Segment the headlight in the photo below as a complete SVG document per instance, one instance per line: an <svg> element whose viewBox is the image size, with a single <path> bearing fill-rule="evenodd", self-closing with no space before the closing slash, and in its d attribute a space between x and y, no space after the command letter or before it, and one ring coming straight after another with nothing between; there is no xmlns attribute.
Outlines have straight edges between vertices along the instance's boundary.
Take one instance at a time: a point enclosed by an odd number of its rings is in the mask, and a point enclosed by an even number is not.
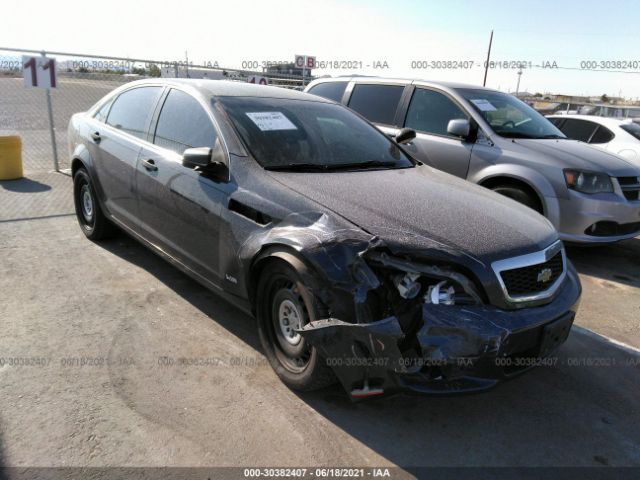
<svg viewBox="0 0 640 480"><path fill-rule="evenodd" d="M567 186L567 187L576 191L589 194L602 193L608 193L613 192L613 185L610 178L607 174L602 173L574 170L564 170L564 174Z"/></svg>

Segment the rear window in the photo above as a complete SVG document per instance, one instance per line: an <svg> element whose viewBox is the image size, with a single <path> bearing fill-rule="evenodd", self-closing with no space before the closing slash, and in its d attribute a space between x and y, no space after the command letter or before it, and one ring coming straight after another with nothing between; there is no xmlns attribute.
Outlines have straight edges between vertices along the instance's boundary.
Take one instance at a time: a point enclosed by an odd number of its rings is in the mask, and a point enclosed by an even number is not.
<svg viewBox="0 0 640 480"><path fill-rule="evenodd" d="M566 119L565 123L562 125L561 130L567 137L584 142L588 142L598 125L592 122L574 119Z"/></svg>
<svg viewBox="0 0 640 480"><path fill-rule="evenodd" d="M636 123L626 123L628 124L624 124L620 125L620 129L621 128L636 138L640 140L640 126Z"/></svg>
<svg viewBox="0 0 640 480"><path fill-rule="evenodd" d="M360 84L354 87L348 106L372 122L388 125L394 125L394 120L398 105L405 86L388 85Z"/></svg>
<svg viewBox="0 0 640 480"><path fill-rule="evenodd" d="M106 123L125 132L145 140L147 134L146 128L154 107L163 90L161 87L139 87L124 92L117 97L109 111Z"/></svg>
<svg viewBox="0 0 640 480"><path fill-rule="evenodd" d="M309 93L323 97L327 99L332 100L337 102L341 102L344 92L346 88L347 82L324 82L326 83L321 83L311 88L308 92Z"/></svg>
<svg viewBox="0 0 640 480"><path fill-rule="evenodd" d="M609 142L614 138L614 134L608 129L601 124L591 138L589 143L594 144L600 144Z"/></svg>

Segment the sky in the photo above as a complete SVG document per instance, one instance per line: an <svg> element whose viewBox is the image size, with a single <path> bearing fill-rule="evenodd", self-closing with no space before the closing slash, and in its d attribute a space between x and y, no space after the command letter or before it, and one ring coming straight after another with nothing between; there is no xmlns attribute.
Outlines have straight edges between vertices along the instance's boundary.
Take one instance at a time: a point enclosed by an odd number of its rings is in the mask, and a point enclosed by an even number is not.
<svg viewBox="0 0 640 480"><path fill-rule="evenodd" d="M144 0L112 0L98 4L85 1L3 0L4 25L0 32L0 47L22 48L138 58L167 61L184 60L186 50L190 61L199 64L210 62L226 68L241 68L249 62L292 61L296 54L313 55L320 61L337 61L347 68L314 70L314 74L346 75L351 73L395 77L458 81L481 85L490 32L494 31L491 60L507 63L525 62L519 91L618 96L640 99L640 2L636 0L580 1L409 0L383 1L344 0L192 1L167 2ZM487 86L515 92L518 78L515 68L493 68L488 73ZM583 62L628 62L627 65L605 64L596 71L582 70ZM459 68L431 68L447 65Z"/></svg>

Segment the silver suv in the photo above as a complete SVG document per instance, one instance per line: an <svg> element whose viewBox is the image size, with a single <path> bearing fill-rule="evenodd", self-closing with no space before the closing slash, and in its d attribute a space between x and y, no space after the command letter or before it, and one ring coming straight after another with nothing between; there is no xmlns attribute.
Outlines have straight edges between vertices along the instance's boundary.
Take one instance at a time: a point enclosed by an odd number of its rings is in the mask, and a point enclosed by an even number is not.
<svg viewBox="0 0 640 480"><path fill-rule="evenodd" d="M412 155L427 164L510 197L540 212L551 221L564 241L586 243L607 243L637 236L640 232L640 170L621 157L598 150L582 142L569 139L550 122L532 108L511 95L482 87L441 82L363 77L318 78L305 91L345 104L362 115L390 136L396 136L402 128L414 129L417 137L403 147Z"/></svg>

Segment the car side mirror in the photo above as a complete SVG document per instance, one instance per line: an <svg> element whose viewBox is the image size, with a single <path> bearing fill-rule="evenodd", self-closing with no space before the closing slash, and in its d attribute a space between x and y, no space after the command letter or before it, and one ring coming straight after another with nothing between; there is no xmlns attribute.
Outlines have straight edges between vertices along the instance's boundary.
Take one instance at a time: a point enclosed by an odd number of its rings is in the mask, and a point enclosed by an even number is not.
<svg viewBox="0 0 640 480"><path fill-rule="evenodd" d="M408 128L403 128L395 135L394 139L396 143L401 144L405 144L409 143L416 138L416 134L415 130Z"/></svg>
<svg viewBox="0 0 640 480"><path fill-rule="evenodd" d="M220 165L227 165L226 158L223 148L218 140L213 148L205 147L190 148L183 151L182 165L189 168L199 167L204 168Z"/></svg>
<svg viewBox="0 0 640 480"><path fill-rule="evenodd" d="M208 147L201 147L197 148L191 148L187 149L183 152L183 156L182 161L183 166L190 168L201 167L207 167L211 163L212 155L212 149Z"/></svg>
<svg viewBox="0 0 640 480"><path fill-rule="evenodd" d="M471 129L470 122L466 119L453 119L448 122L447 129L447 133L451 135L465 139L469 137Z"/></svg>

